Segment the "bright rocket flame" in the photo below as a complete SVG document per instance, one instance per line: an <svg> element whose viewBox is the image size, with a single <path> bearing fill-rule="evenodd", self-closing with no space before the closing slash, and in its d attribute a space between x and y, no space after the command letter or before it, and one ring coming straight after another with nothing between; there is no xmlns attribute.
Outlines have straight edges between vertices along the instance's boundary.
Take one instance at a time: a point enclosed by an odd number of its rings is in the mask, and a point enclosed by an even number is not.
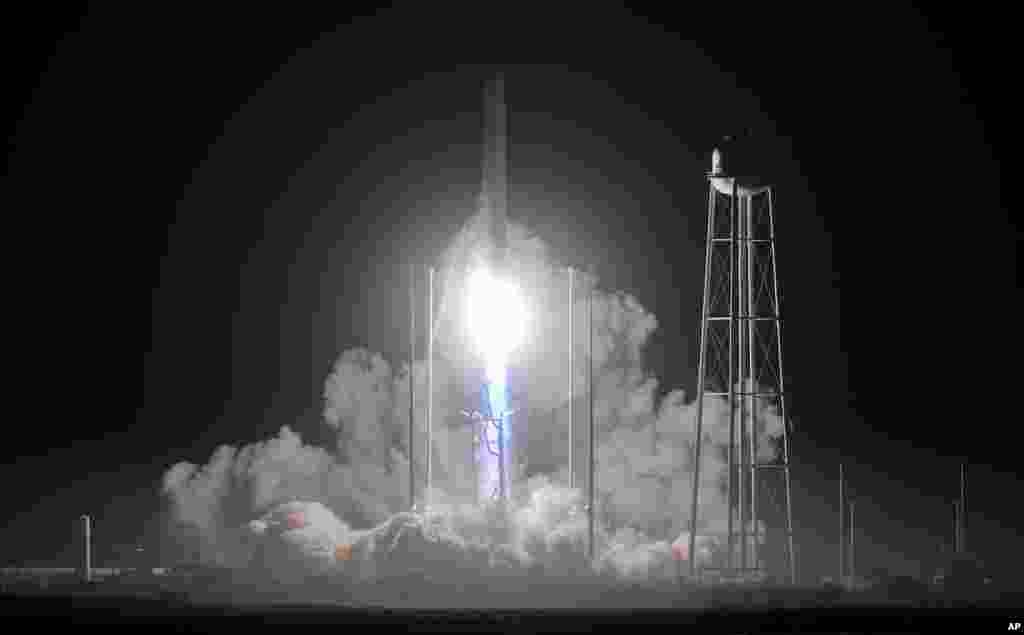
<svg viewBox="0 0 1024 635"><path fill-rule="evenodd" d="M495 278L486 268L474 270L469 279L468 290L468 327L478 352L484 357L489 381L502 383L506 361L509 355L522 341L525 335L526 309L519 290L515 284Z"/></svg>
<svg viewBox="0 0 1024 635"><path fill-rule="evenodd" d="M516 285L508 281L495 278L486 268L479 268L471 274L468 284L468 328L477 350L484 360L487 380L485 398L488 403L490 414L498 423L499 428L492 431L500 435L507 448L510 432L507 419L508 409L508 399L506 377L506 365L509 354L522 342L525 333L526 313L523 300ZM498 489L499 472L507 468L492 451L489 447L490 441L486 441L478 449L478 460L481 472L479 485L482 497L487 498ZM509 475L506 471L505 476L507 483ZM497 437L490 437L496 443Z"/></svg>

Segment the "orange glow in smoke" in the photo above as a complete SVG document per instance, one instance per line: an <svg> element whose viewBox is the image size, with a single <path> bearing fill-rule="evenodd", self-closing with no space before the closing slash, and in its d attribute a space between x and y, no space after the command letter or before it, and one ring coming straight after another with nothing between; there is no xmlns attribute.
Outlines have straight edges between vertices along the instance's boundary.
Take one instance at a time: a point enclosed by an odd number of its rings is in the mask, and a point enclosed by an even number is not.
<svg viewBox="0 0 1024 635"><path fill-rule="evenodd" d="M338 544L335 550L335 554L336 560L341 561L347 561L351 559L352 553L352 544Z"/></svg>

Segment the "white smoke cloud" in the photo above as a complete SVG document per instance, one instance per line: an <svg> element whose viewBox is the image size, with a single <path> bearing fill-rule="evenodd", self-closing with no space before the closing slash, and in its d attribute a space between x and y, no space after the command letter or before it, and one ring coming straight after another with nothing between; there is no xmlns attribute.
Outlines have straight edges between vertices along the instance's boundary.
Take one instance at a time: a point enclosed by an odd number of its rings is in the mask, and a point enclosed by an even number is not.
<svg viewBox="0 0 1024 635"><path fill-rule="evenodd" d="M296 585L313 578L341 583L350 602L456 607L494 606L497 601L520 607L576 606L589 593L593 601L609 583L659 583L673 587L679 570L668 541L653 541L640 532L627 527L610 536L597 527L597 556L592 562L587 555L588 519L579 511L579 492L552 483L545 477L536 477L528 482L528 492L506 512L496 505L473 506L442 499L428 515L401 512L370 530L353 530L320 504L295 502L281 505L246 526L258 565L267 578ZM400 600L398 590L415 583L416 596ZM698 543L698 553L707 560L708 542L703 536ZM381 587L386 590L380 598L374 595ZM685 545L685 534L676 541Z"/></svg>
<svg viewBox="0 0 1024 635"><path fill-rule="evenodd" d="M513 443L539 477L524 473L514 492L518 499L507 520L491 506L470 505L473 488L471 438L461 411L467 407L467 378L476 364L461 334L460 284L476 250L486 243L486 221L479 216L469 221L445 255L439 277L436 357L433 369L432 513L428 519L408 513L409 419L409 372L415 377L415 409L412 454L420 499L425 478L426 370L423 359L394 370L382 356L361 348L342 353L324 386L324 424L337 433L334 448L308 446L287 425L272 439L240 448L220 446L205 467L179 462L164 475L164 489L179 523L190 530L204 559L237 566L249 566L258 544L281 571L332 573L363 579L379 578L393 566L443 577L458 569L511 577L539 568L553 575L589 573L631 580L672 576L672 545L687 542L694 472L692 462L697 405L678 389L657 400L658 381L643 368L644 347L659 323L632 295L595 291L593 313L598 557L592 563L586 558L587 522L579 492L566 489L568 449L568 357L566 276L548 265L544 244L514 222L509 225L510 260L532 311L531 337L511 363L525 370L513 392L520 394ZM708 397L704 401L698 558L709 560L714 549L712 534L725 531L728 517L724 487L725 455L729 426L726 401ZM574 388L577 408L584 409L587 386L586 296L577 291ZM771 460L783 425L778 415L765 403L758 413L759 459ZM306 530L275 531L298 504L311 524ZM352 560L337 562L334 550L345 541L352 543Z"/></svg>
<svg viewBox="0 0 1024 635"><path fill-rule="evenodd" d="M270 577L284 581L301 580L309 575L328 574L337 568L339 546L349 543L353 534L350 528L326 507L318 503L296 501L279 505L248 525L257 561L252 564L260 567Z"/></svg>

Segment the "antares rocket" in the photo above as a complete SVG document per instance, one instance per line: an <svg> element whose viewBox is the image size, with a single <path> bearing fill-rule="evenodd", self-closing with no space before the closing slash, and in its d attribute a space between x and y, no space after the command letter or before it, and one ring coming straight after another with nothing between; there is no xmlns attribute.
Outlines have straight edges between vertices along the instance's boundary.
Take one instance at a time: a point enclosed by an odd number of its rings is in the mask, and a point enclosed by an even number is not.
<svg viewBox="0 0 1024 635"><path fill-rule="evenodd" d="M507 111L505 101L504 78L501 73L485 85L484 120L485 133L482 178L482 200L483 212L488 220L489 231L487 252L484 256L484 264L497 273L504 270L508 251L507 228L508 204L508 161Z"/></svg>
<svg viewBox="0 0 1024 635"><path fill-rule="evenodd" d="M487 270L493 279L504 279L508 272L508 239L507 235L508 195L508 156L507 113L504 88L504 77L501 73L486 83L484 91L484 152L482 170L481 199L482 212L487 222L488 234L485 247L478 256L475 266ZM474 434L478 499L507 498L512 477L510 466L512 436L510 431L508 392L504 363L497 367L489 367L481 395L480 411L483 415L479 430Z"/></svg>

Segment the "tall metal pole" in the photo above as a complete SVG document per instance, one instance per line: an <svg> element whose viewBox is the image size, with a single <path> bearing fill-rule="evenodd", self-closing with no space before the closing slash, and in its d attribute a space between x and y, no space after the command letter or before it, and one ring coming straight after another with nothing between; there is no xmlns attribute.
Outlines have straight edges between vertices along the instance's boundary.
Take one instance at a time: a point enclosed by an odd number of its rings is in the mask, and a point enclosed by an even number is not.
<svg viewBox="0 0 1024 635"><path fill-rule="evenodd" d="M757 451L758 447L756 417L756 375L755 366L756 362L755 331L754 280L753 219L753 197L746 197L745 242L747 271L745 275L746 279L747 347L748 355L747 370L749 377L749 383L747 389L749 402L748 406L750 443L749 447L750 457L750 504L751 528L753 539L751 546L752 567L760 569L759 554L760 531L757 510Z"/></svg>
<svg viewBox="0 0 1024 635"><path fill-rule="evenodd" d="M966 463L962 463L960 477L960 512L959 517L960 521L959 540L959 549L960 553L966 553L966 537L967 527L968 509L966 491Z"/></svg>
<svg viewBox="0 0 1024 635"><path fill-rule="evenodd" d="M845 575L844 559L845 547L845 487L843 470L843 466L840 462L839 469L839 573L838 578L841 582Z"/></svg>
<svg viewBox="0 0 1024 635"><path fill-rule="evenodd" d="M415 325L415 282L416 266L411 264L410 269L409 297L410 301L410 332L409 355L409 416L408 439L409 483L409 509L414 509L416 500L415 493L414 445L414 415L415 409L414 405L415 375L414 371L416 330Z"/></svg>
<svg viewBox="0 0 1024 635"><path fill-rule="evenodd" d="M706 344L708 325L711 256L714 245L713 236L715 205L715 187L709 183L709 206L706 242L705 272L702 305L698 384L697 393L697 415L695 424L693 493L691 501L690 534L687 554L691 578L696 577L695 549L699 498L702 425L705 384ZM732 510L730 504L729 515L729 556L731 567L732 549ZM730 456L729 476L731 481L732 468ZM732 449L732 439L730 435L730 454Z"/></svg>
<svg viewBox="0 0 1024 635"><path fill-rule="evenodd" d="M790 441L789 437L790 425L786 404L786 398L785 377L783 365L783 347L779 291L774 229L774 197L773 190L768 188L769 234L774 291L774 319L776 330L776 339L778 350L778 363L779 377L778 382L779 400L783 426L783 463L785 487L786 528L791 584L797 584L797 573L792 519L790 460Z"/></svg>
<svg viewBox="0 0 1024 635"><path fill-rule="evenodd" d="M849 503L850 524L849 531L849 561L848 565L849 569L849 578L851 583L855 580L855 527L854 516L855 500L851 500Z"/></svg>
<svg viewBox="0 0 1024 635"><path fill-rule="evenodd" d="M91 546L91 517L84 513L80 518L82 525L83 540L84 544L83 546L82 577L85 582L91 582L92 578Z"/></svg>
<svg viewBox="0 0 1024 635"><path fill-rule="evenodd" d="M961 501L957 499L954 503L954 530L953 534L954 540L954 548L953 550L954 554L959 555L960 553L961 537L960 533L961 529Z"/></svg>
<svg viewBox="0 0 1024 635"><path fill-rule="evenodd" d="M748 535L747 531L749 519L746 488L747 446L745 399L742 386L745 382L746 361L744 320L745 282L744 277L745 269L744 252L742 248L743 226L742 202L738 195L735 178L733 184L732 210L733 230L731 247L734 255L730 273L732 292L735 297L730 325L730 334L735 330L736 352L736 373L730 373L730 410L736 422L739 445L739 457L737 468L740 526L740 570L745 574L747 567ZM737 382L741 387L738 395L734 393ZM730 345L730 358L734 353L734 349Z"/></svg>
<svg viewBox="0 0 1024 635"><path fill-rule="evenodd" d="M588 299L588 356L589 360L588 369L589 417L588 450L588 544L589 559L593 561L595 549L595 459L595 439L596 435L595 418L594 370L593 339L593 299L596 276L592 265L589 270Z"/></svg>
<svg viewBox="0 0 1024 635"><path fill-rule="evenodd" d="M427 390L426 453L425 457L426 463L425 495L426 507L429 511L431 499L432 477L432 414L433 392L432 376L433 360L434 328L434 299L433 301L435 269L429 266L428 273L427 312L428 328L427 357Z"/></svg>
<svg viewBox="0 0 1024 635"><path fill-rule="evenodd" d="M742 454L739 428L737 424L735 403L733 402L734 366L733 332L735 321L734 301L735 285L733 263L736 238L735 217L732 206L734 199L730 199L730 216L729 269L730 283L728 351L729 359L728 366L729 388L729 411L730 441L728 451L728 485L730 493L728 528L728 567L730 574L737 565L742 571L743 561L736 562L736 548L733 523L733 514L742 527L742 479L738 470ZM735 199L735 186L732 193Z"/></svg>
<svg viewBox="0 0 1024 635"><path fill-rule="evenodd" d="M569 380L568 389L569 400L568 404L569 422L569 487L574 490L576 486L575 469L575 442L576 444L574 409L574 316L574 268L569 266L568 271L569 280L568 309L568 324L569 328L568 349L569 366L568 371Z"/></svg>

